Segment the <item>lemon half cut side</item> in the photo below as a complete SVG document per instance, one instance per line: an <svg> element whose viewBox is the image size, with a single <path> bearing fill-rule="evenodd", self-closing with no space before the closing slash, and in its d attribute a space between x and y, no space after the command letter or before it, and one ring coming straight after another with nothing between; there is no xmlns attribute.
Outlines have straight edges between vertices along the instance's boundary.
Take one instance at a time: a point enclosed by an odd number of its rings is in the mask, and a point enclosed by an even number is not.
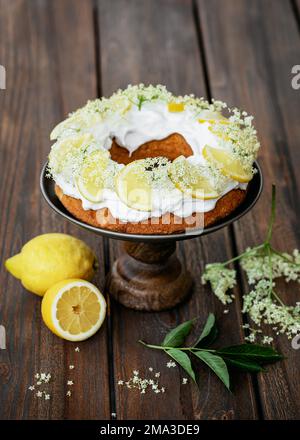
<svg viewBox="0 0 300 440"><path fill-rule="evenodd" d="M87 281L79 279L68 279L60 282L48 289L42 300L42 316L44 321L47 326L53 333L62 338L71 341L81 341L87 339L96 333L103 323L106 313L106 301L102 294L96 286Z"/></svg>
<svg viewBox="0 0 300 440"><path fill-rule="evenodd" d="M241 183L245 183L249 182L252 178L252 173L245 170L240 161L229 151L223 149L219 149L206 145L203 150L203 156L209 163L217 165L219 168L221 173L226 176Z"/></svg>

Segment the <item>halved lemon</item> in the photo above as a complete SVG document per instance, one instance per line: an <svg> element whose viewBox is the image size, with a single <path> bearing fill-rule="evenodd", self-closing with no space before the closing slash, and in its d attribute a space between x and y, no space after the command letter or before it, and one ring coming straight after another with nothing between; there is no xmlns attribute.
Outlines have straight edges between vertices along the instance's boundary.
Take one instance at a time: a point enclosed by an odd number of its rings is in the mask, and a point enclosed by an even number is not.
<svg viewBox="0 0 300 440"><path fill-rule="evenodd" d="M45 324L53 333L62 338L71 341L81 341L86 339L95 334L103 323L106 313L106 303L105 299L99 290L94 285L87 281L79 279L68 279L60 282L52 286L45 294L42 301L42 316Z"/></svg>
<svg viewBox="0 0 300 440"><path fill-rule="evenodd" d="M249 182L252 178L252 173L244 169L244 168L240 161L230 152L223 149L219 149L206 145L203 150L203 156L209 163L217 165L223 175L228 177L241 183L245 183Z"/></svg>
<svg viewBox="0 0 300 440"><path fill-rule="evenodd" d="M219 194L217 192L212 186L209 180L206 176L202 175L199 169L196 165L192 164L185 159L182 155L172 162L169 169L169 174L170 178L176 187L182 192L190 195L194 198L207 200L210 199L217 198Z"/></svg>
<svg viewBox="0 0 300 440"><path fill-rule="evenodd" d="M151 211L152 207L152 187L146 172L147 164L143 158L142 160L137 160L128 164L117 174L115 183L116 191L121 201L131 208L142 211Z"/></svg>
<svg viewBox="0 0 300 440"><path fill-rule="evenodd" d="M171 112L180 112L184 111L185 105L184 107L184 103L178 103L174 101L168 103L168 111Z"/></svg>
<svg viewBox="0 0 300 440"><path fill-rule="evenodd" d="M84 161L80 171L79 175L76 180L78 190L83 197L88 200L96 203L102 201L102 195L104 184L104 173L108 165L109 161L109 152L105 150L96 150L89 155Z"/></svg>

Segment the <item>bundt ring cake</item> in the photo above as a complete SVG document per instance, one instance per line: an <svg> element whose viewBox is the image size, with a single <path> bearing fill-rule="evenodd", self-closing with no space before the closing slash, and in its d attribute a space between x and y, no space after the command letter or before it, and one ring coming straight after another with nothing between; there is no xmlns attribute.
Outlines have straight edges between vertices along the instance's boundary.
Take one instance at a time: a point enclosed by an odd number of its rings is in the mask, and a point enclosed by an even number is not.
<svg viewBox="0 0 300 440"><path fill-rule="evenodd" d="M50 138L56 141L52 146L49 156L47 176L54 179L56 194L66 209L79 220L94 226L120 232L139 234L168 234L206 227L225 217L236 209L245 197L248 183L252 178L255 171L253 164L259 148L259 143L252 123L253 117L235 108L231 109L223 102L214 100L210 103L202 98L196 98L192 95L175 96L164 87L139 84L116 92L109 98L97 99L89 102L55 127Z"/></svg>

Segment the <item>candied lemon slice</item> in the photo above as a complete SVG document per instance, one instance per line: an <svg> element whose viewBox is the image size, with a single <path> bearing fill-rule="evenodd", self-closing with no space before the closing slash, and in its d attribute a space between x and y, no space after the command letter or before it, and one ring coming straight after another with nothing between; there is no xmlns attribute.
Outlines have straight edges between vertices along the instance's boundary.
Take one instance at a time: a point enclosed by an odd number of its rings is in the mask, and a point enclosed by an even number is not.
<svg viewBox="0 0 300 440"><path fill-rule="evenodd" d="M146 161L142 159L143 160L137 160L128 164L117 174L115 182L116 191L120 199L128 206L134 209L142 211L151 211L152 207L152 188L148 178L146 169L147 165Z"/></svg>
<svg viewBox="0 0 300 440"><path fill-rule="evenodd" d="M106 313L106 303L105 299L99 290L92 284L84 280L78 279L68 279L55 284L45 294L42 301L42 316L45 323L50 330L59 337L72 341L81 341L87 339L97 332L104 320Z"/></svg>
<svg viewBox="0 0 300 440"><path fill-rule="evenodd" d="M176 187L181 191L186 194L190 195L194 198L207 200L210 199L217 198L219 194L214 189L206 176L202 175L199 169L196 165L189 163L182 155L172 162L169 169L169 174L170 178Z"/></svg>
<svg viewBox="0 0 300 440"><path fill-rule="evenodd" d="M203 118L198 119L198 122L202 124L204 123L208 123L212 125L215 125L216 123L224 125L229 125L230 123L230 121L226 118L225 117L221 119L201 119Z"/></svg>
<svg viewBox="0 0 300 440"><path fill-rule="evenodd" d="M252 178L252 173L244 169L241 163L231 152L221 149L214 148L206 145L203 150L203 155L206 160L211 164L215 164L219 167L222 174L228 177L241 183L245 183L249 182Z"/></svg>
<svg viewBox="0 0 300 440"><path fill-rule="evenodd" d="M108 151L104 150L96 150L86 157L80 170L79 175L76 180L78 190L83 197L88 200L96 203L102 201L102 196L104 184L104 173L108 165L109 161L109 155Z"/></svg>
<svg viewBox="0 0 300 440"><path fill-rule="evenodd" d="M222 114L220 111L213 110L207 109L203 109L198 115L199 121L206 121L204 122L215 121L226 120L226 119Z"/></svg>
<svg viewBox="0 0 300 440"><path fill-rule="evenodd" d="M170 102L168 104L168 108L169 112L180 112L184 111L184 103Z"/></svg>

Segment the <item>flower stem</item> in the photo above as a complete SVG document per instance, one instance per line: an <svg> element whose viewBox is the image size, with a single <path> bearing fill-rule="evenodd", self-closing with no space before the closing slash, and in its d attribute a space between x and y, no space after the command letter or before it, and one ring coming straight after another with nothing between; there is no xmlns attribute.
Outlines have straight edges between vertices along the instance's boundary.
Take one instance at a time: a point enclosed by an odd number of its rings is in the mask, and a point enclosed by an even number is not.
<svg viewBox="0 0 300 440"><path fill-rule="evenodd" d="M216 352L216 350L210 349L204 349L192 347L172 347L156 345L148 344L141 340L138 341L138 342L145 346L149 348L161 350L166 351L174 348L183 351L201 351Z"/></svg>
<svg viewBox="0 0 300 440"><path fill-rule="evenodd" d="M293 261L289 258L287 256L271 247L271 249L272 253L273 253L279 256L291 264L296 266L300 266L300 264Z"/></svg>
<svg viewBox="0 0 300 440"><path fill-rule="evenodd" d="M254 253L258 250L264 247L265 245L264 243L254 247L247 250L235 257L221 264L225 266L242 258L247 255Z"/></svg>
<svg viewBox="0 0 300 440"><path fill-rule="evenodd" d="M279 302L281 306L285 307L286 305L284 303L274 290L271 291L273 292L271 292L274 298Z"/></svg>
<svg viewBox="0 0 300 440"><path fill-rule="evenodd" d="M266 243L270 243L270 242L272 235L273 227L275 219L276 207L276 187L273 183L272 188L272 194L271 211L271 215L268 228L267 236L265 242Z"/></svg>

